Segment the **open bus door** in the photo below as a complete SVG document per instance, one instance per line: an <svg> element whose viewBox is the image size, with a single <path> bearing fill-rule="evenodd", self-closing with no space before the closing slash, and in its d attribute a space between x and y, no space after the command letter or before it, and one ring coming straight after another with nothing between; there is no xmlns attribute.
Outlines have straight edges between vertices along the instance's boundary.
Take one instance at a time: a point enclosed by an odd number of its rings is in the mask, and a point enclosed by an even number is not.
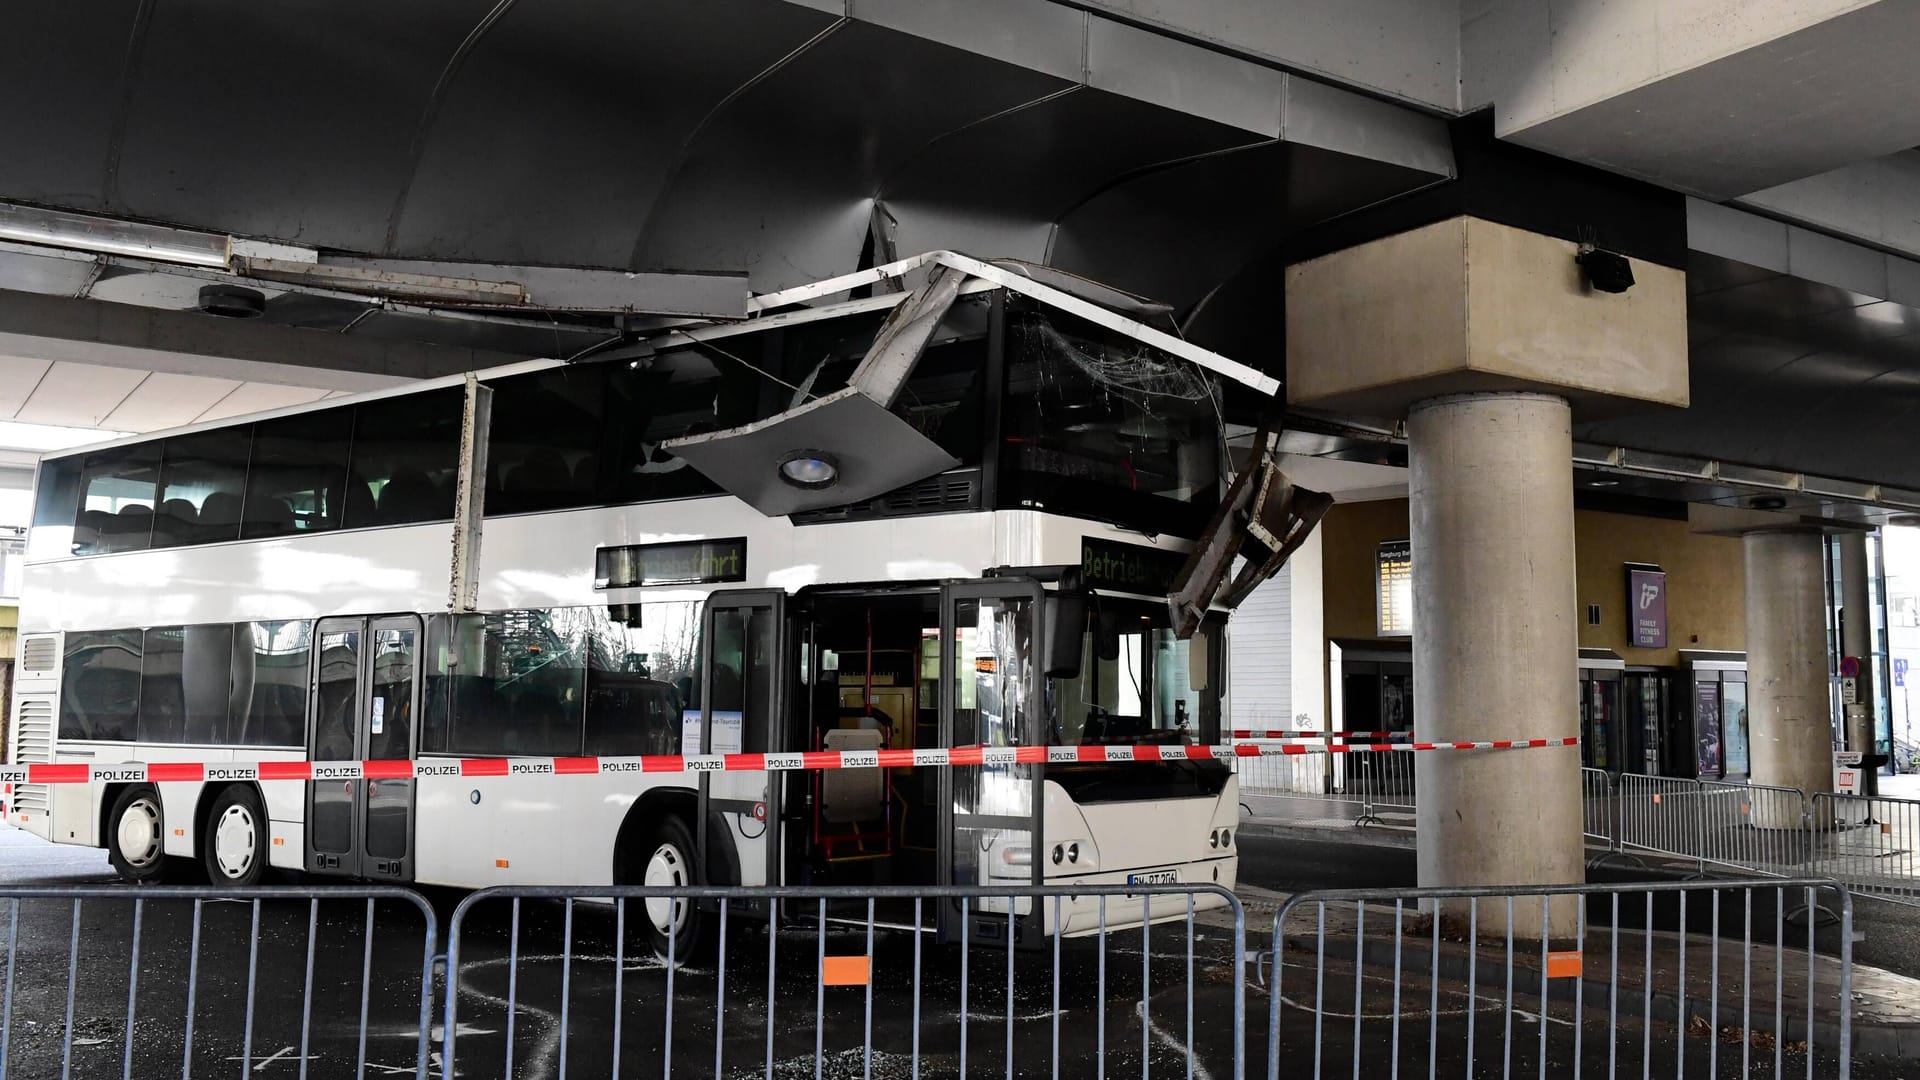
<svg viewBox="0 0 1920 1080"><path fill-rule="evenodd" d="M684 752L710 754L777 752L781 750L777 721L785 698L783 679L791 667L782 661L788 644L784 626L786 596L780 590L739 590L712 593L704 611L698 720L689 715ZM695 841L707 884L777 884L777 792L770 787L768 771L726 771L700 774Z"/></svg>
<svg viewBox="0 0 1920 1080"><path fill-rule="evenodd" d="M321 619L315 634L315 666L307 748L312 761L412 760L416 754L420 691L421 621L416 615ZM317 779L307 784L306 867L310 872L334 873L380 880L412 881L414 857L414 780Z"/></svg>
<svg viewBox="0 0 1920 1080"><path fill-rule="evenodd" d="M1044 594L1037 582L1009 579L949 585L942 590L940 709L943 747L981 746L994 749L1043 744ZM940 885L1022 887L1039 884L1043 868L1040 857L1043 764L1001 763L950 767L941 771ZM983 897L940 904L939 937L958 942L964 920L969 941L1006 941L1009 931L1026 938L1039 934L1043 917L1031 898Z"/></svg>

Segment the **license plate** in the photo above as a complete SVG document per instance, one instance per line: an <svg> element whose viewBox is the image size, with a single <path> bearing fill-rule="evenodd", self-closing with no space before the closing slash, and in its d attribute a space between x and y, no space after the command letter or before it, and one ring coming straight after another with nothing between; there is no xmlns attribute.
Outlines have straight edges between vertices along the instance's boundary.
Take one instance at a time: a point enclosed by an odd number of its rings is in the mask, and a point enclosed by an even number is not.
<svg viewBox="0 0 1920 1080"><path fill-rule="evenodd" d="M1178 871L1169 869L1132 874L1128 875L1128 884L1177 884L1179 880Z"/></svg>

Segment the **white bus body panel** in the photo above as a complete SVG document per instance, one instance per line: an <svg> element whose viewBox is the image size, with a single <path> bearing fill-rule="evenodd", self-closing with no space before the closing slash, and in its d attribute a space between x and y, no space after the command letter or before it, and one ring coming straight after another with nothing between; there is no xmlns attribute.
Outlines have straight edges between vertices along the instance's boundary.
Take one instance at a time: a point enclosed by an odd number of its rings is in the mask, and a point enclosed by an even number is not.
<svg viewBox="0 0 1920 1080"><path fill-rule="evenodd" d="M10 722L11 746L4 748L11 764L47 763L56 760L58 697L63 644L59 635L33 635L23 632L18 636ZM58 785L19 785L6 797L10 822L43 839L53 838L53 814Z"/></svg>
<svg viewBox="0 0 1920 1080"><path fill-rule="evenodd" d="M1236 886L1239 807L1237 776L1230 776L1218 796L1077 804L1054 782L1045 782L1044 843L1035 856L1043 860L1045 884L1128 884L1134 874L1169 874L1181 885L1217 885L1230 891ZM1183 920L1189 911L1187 894L1168 894L1146 899L1105 898L1104 925L1109 929L1140 925L1144 903L1148 922ZM1070 897L1060 903L1057 922L1054 901L1044 902L1046 933L1073 937L1097 932L1103 920L1099 897ZM1081 844L1081 863L1055 865L1050 858L1054 844ZM1225 906L1225 899L1215 894L1192 894L1194 912ZM1225 847L1214 845L1211 838L1224 829L1233 837Z"/></svg>
<svg viewBox="0 0 1920 1080"><path fill-rule="evenodd" d="M785 518L767 518L730 496L486 518L481 539L479 608L489 610L701 599L713 585L595 590L594 554L602 546L746 537L746 579L727 588L774 588L790 592L815 584L972 578L995 566L1077 565L1087 537L1182 551L1181 544L1106 525L1024 509L797 526ZM29 560L21 607L22 634L448 610L452 525L437 523L110 554ZM658 785L692 787L692 776L425 777L416 786L416 881L464 887L510 884L598 885L610 883L618 829L636 799ZM128 743L75 744L55 754L62 762L300 760L295 749L165 747ZM98 846L103 785L51 785L52 815L25 825L64 842ZM305 784L260 784L272 829L270 865L297 870L304 865ZM1167 822L1168 801L1094 806L1084 820L1104 836L1151 837ZM194 856L199 840L191 826L203 784L161 784L168 854ZM766 884L765 828L750 833L743 814L721 814L736 849L744 885ZM1209 863L1208 880L1214 860L1167 851L1154 865ZM46 675L44 692L58 695L58 670ZM1223 796L1229 820L1237 819L1237 797ZM1067 819L1049 805L1048 831ZM1206 829L1182 825L1179 831L1205 841ZM37 689L23 678L21 697Z"/></svg>
<svg viewBox="0 0 1920 1080"><path fill-rule="evenodd" d="M319 533L303 536L74 557L29 563L24 577L20 610L21 632L118 629L210 623L314 619L331 615L445 611L447 607L452 524L433 524Z"/></svg>

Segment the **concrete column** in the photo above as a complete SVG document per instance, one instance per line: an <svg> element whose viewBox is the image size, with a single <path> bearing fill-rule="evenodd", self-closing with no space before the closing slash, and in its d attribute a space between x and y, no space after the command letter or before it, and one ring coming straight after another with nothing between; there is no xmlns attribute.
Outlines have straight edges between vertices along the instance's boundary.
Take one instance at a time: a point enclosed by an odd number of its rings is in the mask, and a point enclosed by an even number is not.
<svg viewBox="0 0 1920 1080"><path fill-rule="evenodd" d="M1751 532L1744 537L1751 783L1800 789L1806 795L1832 790L1832 725L1826 641L1825 594L1821 534L1810 530ZM1772 799L1756 799L1753 819L1757 828L1799 828L1798 811Z"/></svg>
<svg viewBox="0 0 1920 1080"><path fill-rule="evenodd" d="M1289 576L1290 604L1290 719L1286 727L1302 730L1328 730L1331 726L1326 709L1326 645L1323 605L1323 532L1317 528L1291 557L1285 571ZM1311 790L1325 790L1330 756L1318 755L1301 758L1294 774L1301 783L1314 785Z"/></svg>
<svg viewBox="0 0 1920 1080"><path fill-rule="evenodd" d="M1565 737L1578 735L1575 559L1569 403L1544 393L1454 395L1416 403L1408 418L1414 610L1415 725L1423 740L1442 741ZM1536 750L1436 752L1420 755L1418 766L1419 884L1425 886L1579 883L1585 879L1578 747ZM1539 939L1542 914L1515 907L1515 934ZM1575 908L1555 903L1551 928L1555 938L1573 932ZM1481 910L1480 934L1505 932L1504 913Z"/></svg>
<svg viewBox="0 0 1920 1080"><path fill-rule="evenodd" d="M1871 754L1874 750L1874 703L1877 697L1873 681L1872 603L1867 554L1867 536L1863 533L1846 533L1839 536L1842 625L1842 654L1858 657L1863 665L1858 684L1858 705L1845 707L1845 749Z"/></svg>

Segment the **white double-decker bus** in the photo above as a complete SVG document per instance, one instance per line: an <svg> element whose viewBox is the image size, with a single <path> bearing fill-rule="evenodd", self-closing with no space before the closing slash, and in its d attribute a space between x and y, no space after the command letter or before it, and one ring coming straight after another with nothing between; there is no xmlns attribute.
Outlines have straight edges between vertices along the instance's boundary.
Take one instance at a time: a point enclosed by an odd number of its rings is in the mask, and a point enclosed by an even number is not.
<svg viewBox="0 0 1920 1080"><path fill-rule="evenodd" d="M749 319L663 328L575 361L533 362L66 452L42 460L26 558L12 760L75 763L517 759L894 748L1219 744L1226 708L1225 611L1176 629L1166 594L1223 492L1221 379L1272 382L1152 328L1150 310L1093 286L1050 287L953 257L916 290L826 303L845 282L763 299ZM1238 790L1225 762L1178 759L817 771L464 775L457 767L407 780L26 784L12 799L19 825L56 842L103 847L128 881L191 877L244 886L273 870L463 887L503 884L1033 884L1175 882L1234 885ZM1093 900L1064 905L980 901L939 915L987 939L1092 931ZM648 909L655 944L700 935L701 911L662 903ZM1109 925L1140 918L1115 904Z"/></svg>

